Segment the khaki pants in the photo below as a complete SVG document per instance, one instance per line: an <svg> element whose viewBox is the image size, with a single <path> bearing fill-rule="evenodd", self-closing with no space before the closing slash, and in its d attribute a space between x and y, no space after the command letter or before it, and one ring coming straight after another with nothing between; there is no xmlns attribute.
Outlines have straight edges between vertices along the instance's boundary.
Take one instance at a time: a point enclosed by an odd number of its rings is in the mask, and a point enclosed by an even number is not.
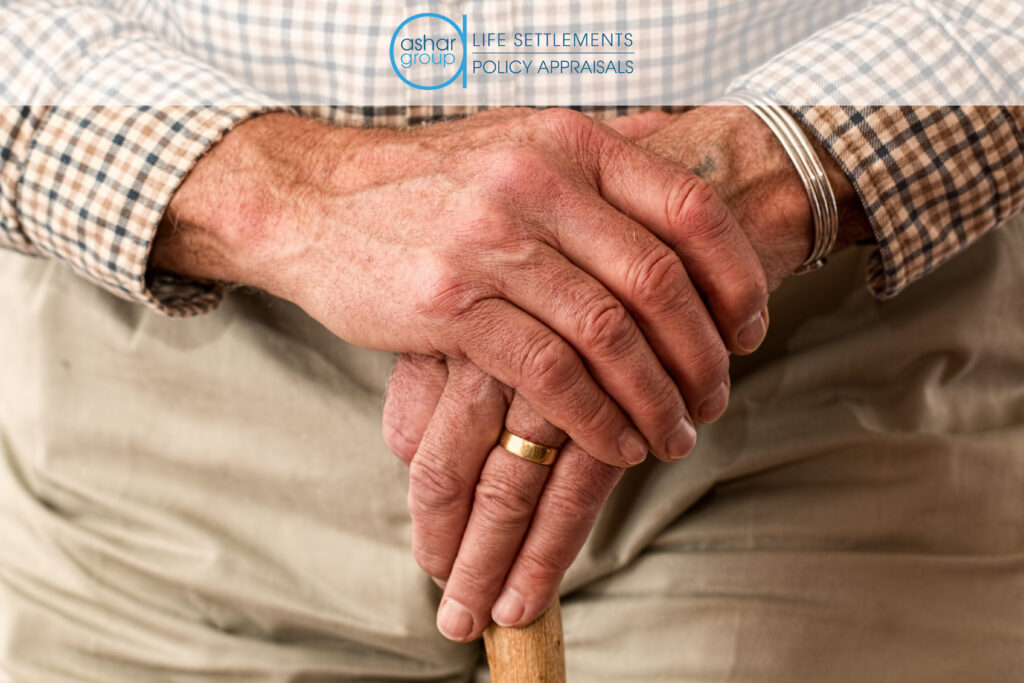
<svg viewBox="0 0 1024 683"><path fill-rule="evenodd" d="M58 265L3 253L0 268L0 677L26 682L470 680L480 667L481 647L447 643L433 628L438 591L410 558L405 467L388 453L380 435L382 397L391 356L350 348L288 304L259 294L235 292L215 314L185 321L164 319L82 282ZM733 403L718 424L701 428L697 452L680 464L647 463L626 475L562 586L570 681L1007 681L1024 679L1024 225L1018 219L889 303L873 301L862 285L864 252L846 254L820 273L792 280L773 299L772 328L764 350L735 362Z"/></svg>

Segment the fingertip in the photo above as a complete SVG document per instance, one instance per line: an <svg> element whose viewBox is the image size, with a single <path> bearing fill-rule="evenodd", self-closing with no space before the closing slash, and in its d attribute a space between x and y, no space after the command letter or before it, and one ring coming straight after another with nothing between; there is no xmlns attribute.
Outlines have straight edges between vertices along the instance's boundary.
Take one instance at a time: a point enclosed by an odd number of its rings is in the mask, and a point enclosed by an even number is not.
<svg viewBox="0 0 1024 683"><path fill-rule="evenodd" d="M700 406L697 412L697 417L701 422L706 423L714 422L724 413L728 406L730 391L728 384L723 381L704 401Z"/></svg>
<svg viewBox="0 0 1024 683"><path fill-rule="evenodd" d="M506 587L501 594L492 609L491 615L494 622L503 627L516 627L520 625L526 612L526 602L520 593L511 587Z"/></svg>
<svg viewBox="0 0 1024 683"><path fill-rule="evenodd" d="M769 318L767 308L765 308L746 322L737 333L736 344L739 353L746 355L754 352L760 347L766 337Z"/></svg>
<svg viewBox="0 0 1024 683"><path fill-rule="evenodd" d="M466 607L459 602L451 598L446 597L442 599L438 610L436 624L438 629L444 637L456 642L466 642L472 639L476 628L474 616Z"/></svg>
<svg viewBox="0 0 1024 683"><path fill-rule="evenodd" d="M539 619L558 595L557 582L543 590L533 590L529 598L525 597L518 591L510 586L506 586L492 610L491 619L497 625L508 628L523 628L531 625Z"/></svg>
<svg viewBox="0 0 1024 683"><path fill-rule="evenodd" d="M695 427L689 414L684 414L667 438L665 456L660 459L670 462L681 460L688 456L696 445L697 435Z"/></svg>
<svg viewBox="0 0 1024 683"><path fill-rule="evenodd" d="M620 433L619 440L619 452L626 466L629 467L636 465L644 461L650 451L648 443L641 435L638 431L631 427L627 427Z"/></svg>

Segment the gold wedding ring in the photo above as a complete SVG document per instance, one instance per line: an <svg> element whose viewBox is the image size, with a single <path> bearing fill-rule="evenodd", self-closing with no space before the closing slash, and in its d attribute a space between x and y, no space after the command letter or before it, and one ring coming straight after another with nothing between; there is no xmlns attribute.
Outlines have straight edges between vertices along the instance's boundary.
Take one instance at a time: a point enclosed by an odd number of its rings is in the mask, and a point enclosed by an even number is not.
<svg viewBox="0 0 1024 683"><path fill-rule="evenodd" d="M559 449L538 444L516 435L505 429L501 435L498 444L510 453L530 462L549 467L556 459Z"/></svg>

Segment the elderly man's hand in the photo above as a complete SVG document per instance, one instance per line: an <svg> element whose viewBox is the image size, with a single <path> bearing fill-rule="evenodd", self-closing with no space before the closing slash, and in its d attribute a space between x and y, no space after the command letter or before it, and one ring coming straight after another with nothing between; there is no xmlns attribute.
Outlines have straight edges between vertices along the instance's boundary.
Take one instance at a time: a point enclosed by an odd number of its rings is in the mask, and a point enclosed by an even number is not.
<svg viewBox="0 0 1024 683"><path fill-rule="evenodd" d="M406 355L398 358L385 410L384 435L398 456L411 463L410 506L413 517L413 548L420 565L447 584L438 619L440 630L457 641L477 637L492 617L504 625L524 625L537 617L555 594L561 577L580 549L622 470L594 460L575 443L568 443L551 470L516 458L495 444L503 423L513 432L540 443L557 445L565 436L544 422L519 396L469 363ZM809 253L812 233L810 209L805 192L782 148L754 115L740 107L699 109L669 121L641 143L686 168L695 169L711 181L739 219L764 264L769 287L774 289ZM821 153L840 201L843 227L840 248L871 234L852 187L833 162ZM725 269L731 261L723 256L731 246L725 242L711 246ZM662 237L678 251L686 237L681 233ZM716 292L704 293L710 306L716 305Z"/></svg>
<svg viewBox="0 0 1024 683"><path fill-rule="evenodd" d="M761 314L767 299L765 277L753 248L707 182L571 110L502 110L409 131L342 129L284 114L270 114L239 125L201 160L173 198L150 260L154 267L190 276L254 285L295 302L341 338L364 347L466 359L522 395L541 414L598 459L615 467L636 464L650 451L664 459L680 459L693 448L695 434L687 405L705 418L725 408L728 351L754 348L764 335ZM436 488L444 491L450 481L438 478Z"/></svg>

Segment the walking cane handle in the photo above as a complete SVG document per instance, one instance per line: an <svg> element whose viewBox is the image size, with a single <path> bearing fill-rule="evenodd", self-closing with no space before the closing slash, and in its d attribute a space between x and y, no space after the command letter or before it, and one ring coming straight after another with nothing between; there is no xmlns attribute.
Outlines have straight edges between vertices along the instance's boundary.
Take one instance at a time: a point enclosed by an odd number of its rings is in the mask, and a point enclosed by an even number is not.
<svg viewBox="0 0 1024 683"><path fill-rule="evenodd" d="M565 683L565 661L561 614L557 596L543 615L530 625L522 628L507 628L492 624L484 632L485 646L493 683Z"/></svg>

